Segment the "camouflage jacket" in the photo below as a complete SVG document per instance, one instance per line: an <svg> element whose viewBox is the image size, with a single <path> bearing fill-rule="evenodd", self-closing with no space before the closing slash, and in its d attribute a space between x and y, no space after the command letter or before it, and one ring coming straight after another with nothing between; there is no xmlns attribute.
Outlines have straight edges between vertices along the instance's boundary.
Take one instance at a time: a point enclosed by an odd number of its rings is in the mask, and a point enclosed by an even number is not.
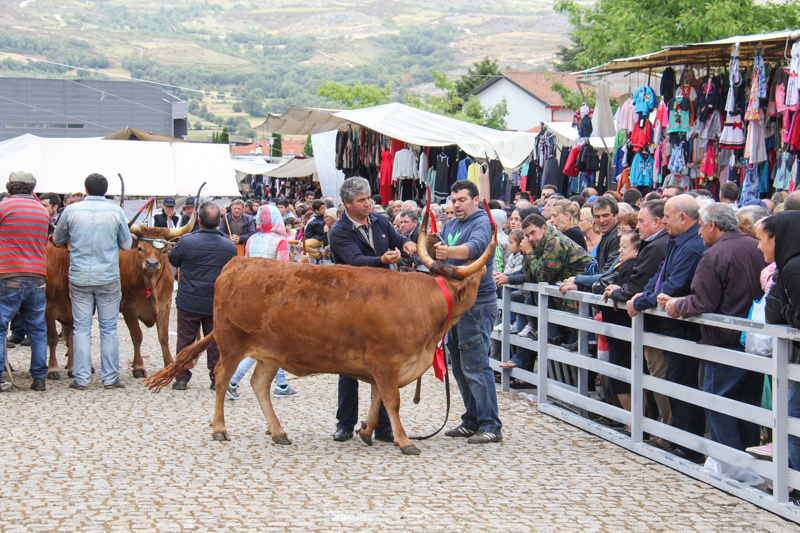
<svg viewBox="0 0 800 533"><path fill-rule="evenodd" d="M535 283L545 282L552 284L556 284L572 276L583 274L585 268L591 261L591 257L588 252L573 241L559 232L552 225L547 225L543 236L532 252L526 255L523 265L523 271L528 282ZM557 307L564 309L568 304L566 300L558 299Z"/></svg>

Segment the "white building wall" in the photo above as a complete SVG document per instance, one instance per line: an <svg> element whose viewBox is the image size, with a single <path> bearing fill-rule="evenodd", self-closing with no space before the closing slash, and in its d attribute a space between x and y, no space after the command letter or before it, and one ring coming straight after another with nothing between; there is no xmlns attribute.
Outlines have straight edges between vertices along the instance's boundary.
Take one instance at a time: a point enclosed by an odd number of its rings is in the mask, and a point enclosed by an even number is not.
<svg viewBox="0 0 800 533"><path fill-rule="evenodd" d="M553 117L552 122L566 121L572 121L574 116L574 111L566 109L558 109L553 111Z"/></svg>
<svg viewBox="0 0 800 533"><path fill-rule="evenodd" d="M484 107L493 106L502 102L504 95L506 99L508 112L506 119L508 130L526 131L540 125L541 122L548 122L552 120L550 110L541 102L509 81L502 79L476 95L479 100Z"/></svg>

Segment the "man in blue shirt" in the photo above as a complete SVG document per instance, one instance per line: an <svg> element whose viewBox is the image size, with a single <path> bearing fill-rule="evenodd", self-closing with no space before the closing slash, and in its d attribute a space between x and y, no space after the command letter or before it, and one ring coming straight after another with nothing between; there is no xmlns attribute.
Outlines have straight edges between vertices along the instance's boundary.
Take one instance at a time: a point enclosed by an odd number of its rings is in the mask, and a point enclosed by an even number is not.
<svg viewBox="0 0 800 533"><path fill-rule="evenodd" d="M697 266L706 250L703 240L699 233L699 206L694 198L688 195L679 195L669 200L664 207L664 222L670 237L666 257L645 287L643 292L634 296L627 304L628 314L633 317L641 311L653 308L672 298L684 297L691 293L691 286ZM699 360L690 356L664 351L664 358L666 366L666 380L699 390L698 374L699 370ZM704 408L669 397L669 401L673 419L673 427L702 436L705 428ZM700 339L700 330L696 324L665 318L661 322L661 334L695 342ZM702 462L703 455L693 450L673 445L671 451L677 455L694 462Z"/></svg>
<svg viewBox="0 0 800 533"><path fill-rule="evenodd" d="M54 243L60 246L70 241L69 288L74 320L73 345L74 381L69 387L84 391L90 382L92 365L90 340L93 315L96 306L100 331L102 382L105 388L124 388L119 378L119 340L117 330L121 292L119 264L119 250L129 250L132 240L123 210L118 206L106 201L104 197L109 186L105 177L99 174L91 174L85 180L86 196L83 201L72 203L63 211L53 237Z"/></svg>
<svg viewBox="0 0 800 533"><path fill-rule="evenodd" d="M493 261L489 261L479 287L475 305L469 310L449 332L447 343L452 363L453 373L466 408L461 425L446 432L447 436L468 438L469 443L501 442L502 438L493 371L489 364L490 335L498 313L496 302L497 298L493 276ZM442 242L434 244L436 259L458 266L479 258L491 243L492 235L488 214L479 208L478 188L475 184L467 180L454 182L451 188L451 199L455 209L455 217L446 222L441 231Z"/></svg>

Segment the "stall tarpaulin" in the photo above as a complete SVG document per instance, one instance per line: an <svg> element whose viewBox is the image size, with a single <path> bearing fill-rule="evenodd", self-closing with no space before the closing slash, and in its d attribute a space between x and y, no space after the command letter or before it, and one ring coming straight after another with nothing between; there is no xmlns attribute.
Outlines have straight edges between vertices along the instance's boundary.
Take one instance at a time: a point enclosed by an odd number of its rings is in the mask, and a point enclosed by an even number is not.
<svg viewBox="0 0 800 533"><path fill-rule="evenodd" d="M315 158L295 157L266 173L267 176L274 178L300 178L313 176L313 181L319 181Z"/></svg>
<svg viewBox="0 0 800 533"><path fill-rule="evenodd" d="M337 169L335 164L336 148L336 130L315 134L311 136L312 146L314 151L318 177L323 195L332 198L335 205L339 205L341 201L339 193L340 188L345 178L343 172Z"/></svg>
<svg viewBox="0 0 800 533"><path fill-rule="evenodd" d="M483 159L499 159L504 167L509 170L517 169L527 160L535 145L536 134L502 131L492 129L414 108L397 102L374 107L343 111L308 110L314 112L295 118L299 113L294 109L281 117L287 117L280 122L271 117L258 128L274 133L288 134L306 130L313 127L319 132L334 131L348 124L357 124L387 136L410 144L422 146L443 146L456 145L473 157ZM326 119L326 114L332 116L333 120Z"/></svg>
<svg viewBox="0 0 800 533"><path fill-rule="evenodd" d="M196 194L198 186L205 181L204 196L240 196L231 160L228 146L223 144L172 142L147 142L90 138L42 138L27 134L0 143L0 180L6 180L11 171L22 170L30 172L37 178L37 190L65 194L83 190L85 177L92 173L102 173L109 181L109 194L120 194L120 182L116 174L121 173L125 181L126 196L190 196Z"/></svg>

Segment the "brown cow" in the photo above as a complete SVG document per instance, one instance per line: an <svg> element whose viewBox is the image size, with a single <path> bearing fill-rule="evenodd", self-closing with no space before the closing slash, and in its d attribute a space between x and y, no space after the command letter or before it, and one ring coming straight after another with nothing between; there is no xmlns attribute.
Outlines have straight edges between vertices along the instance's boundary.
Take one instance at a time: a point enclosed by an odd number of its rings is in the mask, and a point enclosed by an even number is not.
<svg viewBox="0 0 800 533"><path fill-rule="evenodd" d="M399 419L399 388L415 381L431 367L437 342L443 338L447 321L448 305L435 279L428 274L395 272L383 269L345 266L318 266L256 258L234 258L223 270L215 285L214 314L214 331L179 354L175 363L151 376L144 384L158 392L184 369L192 367L211 342L216 339L221 355L215 370L216 383L229 383L241 360L249 356L258 361L251 383L266 418L273 441L279 444L291 444L275 415L270 398L270 387L279 367L299 376L315 373L345 374L372 385L372 400L370 412L359 433L363 441L372 445L372 433L377 425L379 408L382 400L389 415L395 439L403 453L417 455L419 451L408 438ZM450 328L474 305L487 262L493 257L495 245L491 244L479 259L467 266L455 267L431 260L426 247L426 216L419 236L418 252L423 262L430 270L443 278L453 301ZM224 419L225 387L217 387L213 434L214 440L228 440ZM283 318L288 314L301 314L307 322L320 325L312 337L297 328L287 328ZM256 300L263 303L257 311L239 302ZM421 316L422 320L406 320L410 315Z"/></svg>
<svg viewBox="0 0 800 533"><path fill-rule="evenodd" d="M141 354L142 332L139 321L149 328L156 326L165 367L173 362L168 343L169 322L173 291L174 279L167 255L174 246L174 242L193 228L196 218L194 213L185 227L174 229L132 225L130 229L133 239L131 250L119 252L120 277L122 288L122 295L120 309L130 333L134 348L133 377L139 378L147 377Z"/></svg>
<svg viewBox="0 0 800 533"><path fill-rule="evenodd" d="M56 321L60 322L67 347L68 367L68 372L71 377L72 369L72 342L73 320L71 301L69 294L68 268L69 264L69 252L67 248L55 246L52 242L48 242L46 250L46 305L45 318L47 326L47 342L49 350L49 358L47 379L60 380L60 375L56 356L56 352L59 336L56 326Z"/></svg>

